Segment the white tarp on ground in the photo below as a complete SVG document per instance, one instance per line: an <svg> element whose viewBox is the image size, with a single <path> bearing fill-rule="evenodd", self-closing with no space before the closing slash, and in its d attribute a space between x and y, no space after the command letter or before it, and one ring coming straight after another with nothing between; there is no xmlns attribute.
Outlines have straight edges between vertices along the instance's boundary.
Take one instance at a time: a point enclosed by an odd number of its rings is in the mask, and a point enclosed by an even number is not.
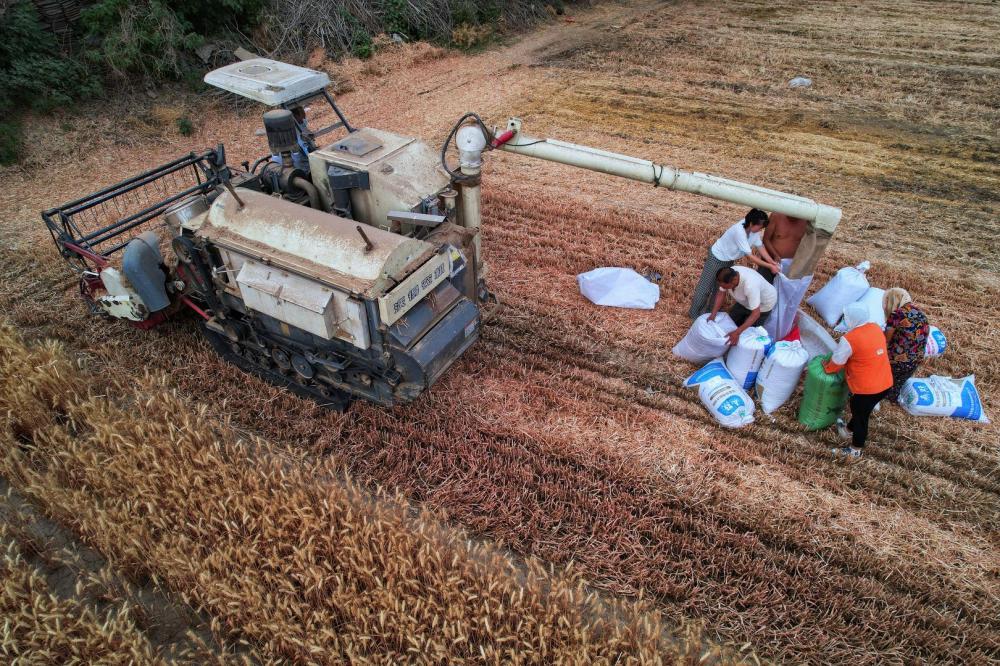
<svg viewBox="0 0 1000 666"><path fill-rule="evenodd" d="M660 294L659 287L630 268L601 267L578 275L577 279L581 294L597 305L638 309L653 309L659 299Z"/></svg>

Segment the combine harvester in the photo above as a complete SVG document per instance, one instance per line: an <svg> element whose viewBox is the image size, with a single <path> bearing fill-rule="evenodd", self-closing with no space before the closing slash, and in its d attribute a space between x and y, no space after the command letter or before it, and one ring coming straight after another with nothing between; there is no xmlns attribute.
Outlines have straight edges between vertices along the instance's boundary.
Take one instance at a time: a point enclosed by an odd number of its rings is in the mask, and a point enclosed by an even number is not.
<svg viewBox="0 0 1000 666"><path fill-rule="evenodd" d="M472 112L459 119L438 151L418 140L377 129L352 127L327 90L327 74L267 59L252 59L219 68L204 77L207 83L272 107L262 118L271 153L237 167L227 163L223 146L184 156L41 214L62 256L80 273L80 292L93 311L148 330L186 308L203 319L203 330L218 353L244 370L338 410L359 398L387 406L409 403L429 387L478 339L483 308L491 299L480 249L480 170L483 151L498 149L805 219L811 223L790 270L791 277L810 275L840 219L840 210L801 197L704 174L681 171L644 160L569 143L525 137L519 119L511 118L502 132L492 131ZM331 123L313 132L293 110L309 102L323 107ZM450 169L445 155L454 140L459 152L459 168ZM305 140L311 142L307 165L294 154ZM336 132L339 138L319 148L313 140Z"/></svg>

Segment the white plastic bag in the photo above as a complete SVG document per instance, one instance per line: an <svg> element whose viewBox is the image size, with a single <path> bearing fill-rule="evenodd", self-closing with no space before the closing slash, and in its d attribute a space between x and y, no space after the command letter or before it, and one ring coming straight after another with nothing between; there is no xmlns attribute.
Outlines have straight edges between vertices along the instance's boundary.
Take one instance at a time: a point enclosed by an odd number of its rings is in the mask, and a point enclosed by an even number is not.
<svg viewBox="0 0 1000 666"><path fill-rule="evenodd" d="M870 267L870 262L864 261L856 267L846 267L839 270L827 284L807 300L829 327L835 326L843 314L844 307L862 297L870 286L864 274Z"/></svg>
<svg viewBox="0 0 1000 666"><path fill-rule="evenodd" d="M597 305L639 309L653 309L660 296L659 286L651 282L633 270L625 268L601 267L578 275L577 279L581 294Z"/></svg>
<svg viewBox="0 0 1000 666"><path fill-rule="evenodd" d="M683 382L684 388L696 388L701 384L713 378L721 378L727 380L733 380L733 377L721 357L712 360L700 369L696 371Z"/></svg>
<svg viewBox="0 0 1000 666"><path fill-rule="evenodd" d="M938 357L944 354L947 347L947 342L946 338L941 330L932 324L929 328L928 336L926 341L925 356L931 358Z"/></svg>
<svg viewBox="0 0 1000 666"><path fill-rule="evenodd" d="M738 428L753 422L754 405L749 395L733 380L727 380L720 377L714 377L699 385L699 398L715 419L723 426L729 428Z"/></svg>
<svg viewBox="0 0 1000 666"><path fill-rule="evenodd" d="M762 410L767 414L771 414L788 400L794 392L810 357L800 341L778 341L773 347L763 363L756 379L756 391Z"/></svg>
<svg viewBox="0 0 1000 666"><path fill-rule="evenodd" d="M812 275L794 279L789 278L782 274L778 274L775 278L774 284L777 294L777 302L765 324L763 325L773 340L779 340L787 336L794 326L799 307L812 280ZM785 264L788 260L783 260L781 264Z"/></svg>
<svg viewBox="0 0 1000 666"><path fill-rule="evenodd" d="M747 390L754 386L758 372L771 344L771 340L766 331L763 327L750 327L741 333L738 343L730 349L726 357L726 365L736 382Z"/></svg>
<svg viewBox="0 0 1000 666"><path fill-rule="evenodd" d="M966 419L983 423L989 423L982 406L973 375L958 379L933 375L927 378L912 378L907 380L899 396L899 402L909 413L919 416L949 416L955 418Z"/></svg>
<svg viewBox="0 0 1000 666"><path fill-rule="evenodd" d="M855 301L865 306L868 311L867 321L878 324L880 328L884 330L886 325L886 318L883 306L883 298L886 290L874 287L870 287L861 298ZM843 333L847 332L847 327L842 318L834 330Z"/></svg>
<svg viewBox="0 0 1000 666"><path fill-rule="evenodd" d="M683 339L673 347L672 351L676 356L695 363L702 363L723 355L729 346L727 335L738 327L727 313L719 312L714 321L708 321L709 314L703 314L696 319Z"/></svg>

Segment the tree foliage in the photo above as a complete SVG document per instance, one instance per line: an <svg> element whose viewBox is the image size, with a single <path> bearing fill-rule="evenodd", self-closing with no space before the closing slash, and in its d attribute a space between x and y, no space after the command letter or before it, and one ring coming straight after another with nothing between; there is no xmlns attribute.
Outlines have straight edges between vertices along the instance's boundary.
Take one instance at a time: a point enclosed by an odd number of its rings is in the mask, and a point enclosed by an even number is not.
<svg viewBox="0 0 1000 666"><path fill-rule="evenodd" d="M530 25L562 5L562 0L425 0L233 0L91 0L84 9L74 34L62 44L44 25L31 0L16 0L5 6L0 2L0 109L0 165L17 161L20 119L24 110L47 110L99 95L103 86L155 85L168 80L201 79L203 65L194 52L208 40L237 43L293 60L318 46L332 55L348 53L365 59L375 53L379 33L397 33L407 40L426 40L466 48L476 47L496 34ZM250 34L256 43L248 43Z"/></svg>
<svg viewBox="0 0 1000 666"><path fill-rule="evenodd" d="M104 67L114 77L123 79L134 74L146 82L180 79L194 64L193 51L205 42L206 37L230 30L252 27L263 6L263 0L219 0L215 2L188 0L169 2L162 0L143 0L137 3L126 0L100 0L84 10L82 20L88 45L86 55L89 61Z"/></svg>
<svg viewBox="0 0 1000 666"><path fill-rule="evenodd" d="M84 64L61 51L55 36L44 27L34 5L27 0L19 0L8 7L0 16L0 62L6 63L0 69L0 141L0 164L7 164L17 160L19 140L19 114L27 109L47 110L98 94L101 89L99 81Z"/></svg>

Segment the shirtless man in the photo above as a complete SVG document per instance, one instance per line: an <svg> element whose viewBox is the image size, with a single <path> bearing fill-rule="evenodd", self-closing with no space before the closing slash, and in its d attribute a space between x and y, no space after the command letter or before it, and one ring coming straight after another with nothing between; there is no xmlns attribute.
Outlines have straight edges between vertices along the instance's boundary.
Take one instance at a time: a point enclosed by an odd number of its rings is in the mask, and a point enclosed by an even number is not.
<svg viewBox="0 0 1000 666"><path fill-rule="evenodd" d="M804 219L791 217L784 214L775 212L769 216L769 225L764 231L763 240L764 246L770 256L780 265L782 259L790 259L794 257L801 241L806 234L808 222ZM773 283L776 274L766 267L761 265L757 270L768 282Z"/></svg>

